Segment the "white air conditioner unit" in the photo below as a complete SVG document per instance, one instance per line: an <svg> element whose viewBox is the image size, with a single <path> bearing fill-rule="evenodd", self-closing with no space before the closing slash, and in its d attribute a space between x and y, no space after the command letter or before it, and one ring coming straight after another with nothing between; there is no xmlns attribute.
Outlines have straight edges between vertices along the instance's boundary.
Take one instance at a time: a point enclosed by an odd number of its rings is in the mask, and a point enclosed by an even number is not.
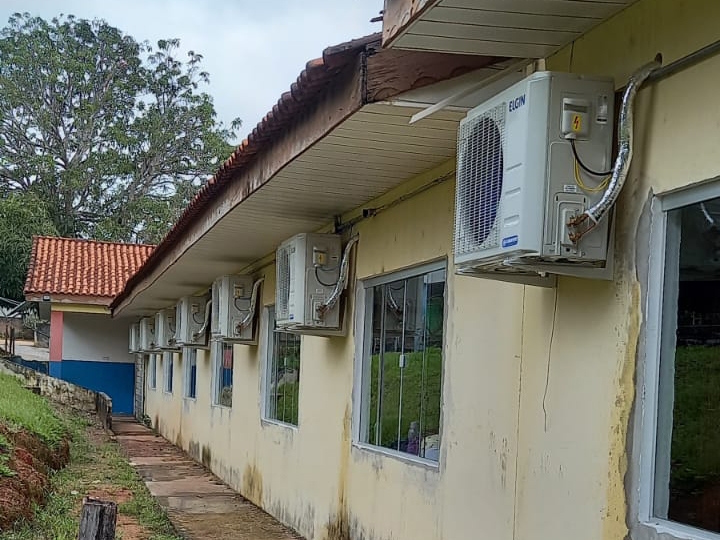
<svg viewBox="0 0 720 540"><path fill-rule="evenodd" d="M135 353L140 352L140 327L139 323L132 323L129 328L129 353Z"/></svg>
<svg viewBox="0 0 720 540"><path fill-rule="evenodd" d="M252 277L248 275L226 275L216 279L212 287L212 300L211 333L214 338L230 341L234 341L246 343L252 343L256 340L255 325L255 305L253 301L253 291L257 295L259 291Z"/></svg>
<svg viewBox="0 0 720 540"><path fill-rule="evenodd" d="M179 350L175 337L176 329L176 308L167 308L158 312L155 317L156 340L158 348L162 350L174 351Z"/></svg>
<svg viewBox="0 0 720 540"><path fill-rule="evenodd" d="M612 257L608 255L612 218L602 221L576 244L570 238L567 223L575 216L581 214L601 198L607 171L612 169L612 146L614 111L614 85L611 79L585 77L567 73L539 72L516 84L469 112L459 127L454 252L457 273L534 284L552 284L547 275L557 274L612 279ZM603 175L591 175L580 168L580 163ZM576 161L572 141L580 161Z"/></svg>
<svg viewBox="0 0 720 540"><path fill-rule="evenodd" d="M158 350L155 333L155 317L143 317L140 322L140 329L139 333L140 337L140 351L145 352L150 352Z"/></svg>
<svg viewBox="0 0 720 540"><path fill-rule="evenodd" d="M341 317L342 302L338 302L324 313L322 307L331 295L339 280L341 260L341 239L339 235L329 234L299 234L282 243L276 251L276 323L278 328L299 333L321 335L337 335L343 332Z"/></svg>
<svg viewBox="0 0 720 540"><path fill-rule="evenodd" d="M206 309L209 298L207 295L195 295L183 297L178 303L176 309L176 323L175 344L179 347L204 348L208 346L207 331Z"/></svg>

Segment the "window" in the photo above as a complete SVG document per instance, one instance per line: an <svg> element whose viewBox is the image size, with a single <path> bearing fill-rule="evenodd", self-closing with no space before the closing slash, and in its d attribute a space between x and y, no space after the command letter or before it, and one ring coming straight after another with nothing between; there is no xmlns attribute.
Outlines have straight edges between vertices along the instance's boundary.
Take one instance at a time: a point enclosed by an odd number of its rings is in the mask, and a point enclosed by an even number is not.
<svg viewBox="0 0 720 540"><path fill-rule="evenodd" d="M275 309L271 307L268 311L269 330L268 335L268 353L266 369L266 400L265 415L267 419L298 426L299 404L301 339L299 335L277 330L275 323Z"/></svg>
<svg viewBox="0 0 720 540"><path fill-rule="evenodd" d="M185 373L185 397L187 398L196 399L197 380L197 350L190 348L185 348L183 351L183 362Z"/></svg>
<svg viewBox="0 0 720 540"><path fill-rule="evenodd" d="M218 341L213 343L215 374L215 381L214 404L232 408L233 375L234 348L232 343Z"/></svg>
<svg viewBox="0 0 720 540"><path fill-rule="evenodd" d="M172 393L173 389L173 378L174 356L174 352L163 352L163 366L164 388L165 393Z"/></svg>
<svg viewBox="0 0 720 540"><path fill-rule="evenodd" d="M157 359L155 354L151 354L148 358L149 370L149 385L150 389L156 389L157 369Z"/></svg>
<svg viewBox="0 0 720 540"><path fill-rule="evenodd" d="M446 267L444 262L370 281L365 283L365 323L361 383L360 438L361 442L434 461L438 461L440 446L441 399L443 359L443 328L444 324Z"/></svg>
<svg viewBox="0 0 720 540"><path fill-rule="evenodd" d="M670 195L661 202L662 212L655 214L661 223L657 252L665 251L664 261L652 267L649 288L649 318L659 319L658 324L649 324L645 377L651 377L648 383L656 422L645 420L652 433L643 440L653 442L655 447L642 449L655 455L654 469L642 484L648 495L649 519L720 533L720 205L720 198L701 199L713 186L707 186ZM719 190L714 186L714 196Z"/></svg>

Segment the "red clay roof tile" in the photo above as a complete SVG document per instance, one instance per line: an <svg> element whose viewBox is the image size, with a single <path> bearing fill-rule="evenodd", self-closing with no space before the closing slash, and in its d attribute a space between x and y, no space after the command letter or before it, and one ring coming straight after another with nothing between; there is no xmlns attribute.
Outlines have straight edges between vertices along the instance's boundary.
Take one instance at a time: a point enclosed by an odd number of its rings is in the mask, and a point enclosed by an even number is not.
<svg viewBox="0 0 720 540"><path fill-rule="evenodd" d="M37 236L33 238L32 253L25 288L25 295L47 294L51 295L84 296L113 298L122 290L130 276L140 268L153 250L155 246L139 244L129 244L88 240Z"/></svg>

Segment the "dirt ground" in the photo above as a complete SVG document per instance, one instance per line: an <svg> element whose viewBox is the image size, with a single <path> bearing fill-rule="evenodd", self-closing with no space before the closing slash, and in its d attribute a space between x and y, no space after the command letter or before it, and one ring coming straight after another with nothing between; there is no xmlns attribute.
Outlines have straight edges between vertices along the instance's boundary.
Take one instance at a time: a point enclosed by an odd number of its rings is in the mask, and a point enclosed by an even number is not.
<svg viewBox="0 0 720 540"><path fill-rule="evenodd" d="M119 511L116 526L116 535L124 540L149 540L151 537L151 532L140 524L137 519ZM133 498L132 492L128 489L121 487L100 483L96 487L89 490L87 496L107 501L115 502L119 506L129 501ZM91 444L99 446L109 441L110 437L103 429L96 425L93 425L88 428L86 433ZM80 504L75 510L80 513Z"/></svg>

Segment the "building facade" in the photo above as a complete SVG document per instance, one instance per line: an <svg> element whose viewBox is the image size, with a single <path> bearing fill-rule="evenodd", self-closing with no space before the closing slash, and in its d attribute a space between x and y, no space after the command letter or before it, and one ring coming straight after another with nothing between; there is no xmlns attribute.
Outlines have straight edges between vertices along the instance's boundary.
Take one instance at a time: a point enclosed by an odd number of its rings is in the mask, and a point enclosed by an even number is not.
<svg viewBox="0 0 720 540"><path fill-rule="evenodd" d="M386 2L384 48L373 41L343 47L343 60L334 49L322 60L349 80L360 71L365 97L338 118L345 83L326 79L322 98L306 106L281 136L266 141L244 162L242 147L214 179L220 186L192 210L193 224L179 224L113 303L115 314L152 314L164 301L208 288L214 277L228 272L264 277L257 345L210 343L207 348L147 357L145 411L161 434L204 463L240 493L310 539L492 538L497 539L720 539L720 464L716 436L720 403L714 301L718 281L717 234L720 165L714 155L720 112L713 92L720 62L715 24L720 7L711 1L639 0L635 2L509 2L510 7L482 0L468 7L455 2ZM455 136L459 119L497 84L496 73L513 67L512 57L536 55L538 43L544 43L534 68L612 77L620 94L634 71L661 53L665 67L640 90L635 107L634 156L627 181L615 208L612 280L558 277L554 287L540 287L458 275L452 262L455 215ZM357 240L344 307L346 335L334 337L289 334L275 328L275 247L292 233L335 230ZM439 75L424 85L406 86L386 73L397 62L423 69L459 54L494 55L487 65ZM454 104L409 125L410 117L454 94ZM373 63L384 63L383 74L374 79ZM376 87L384 90L368 101L367 90ZM492 30L512 25L525 31ZM517 69L502 73L517 81ZM449 35L438 37L437 21ZM491 76L489 88L477 84Z"/></svg>
<svg viewBox="0 0 720 540"><path fill-rule="evenodd" d="M134 359L129 355L127 345L130 323L129 319L111 317L109 307L113 297L121 290L129 276L137 270L152 250L151 246L48 237L35 237L25 289L25 300L39 302L41 314L48 318L50 323L49 368L50 375L93 390L104 392L112 398L114 411L121 414L132 414L134 410Z"/></svg>

